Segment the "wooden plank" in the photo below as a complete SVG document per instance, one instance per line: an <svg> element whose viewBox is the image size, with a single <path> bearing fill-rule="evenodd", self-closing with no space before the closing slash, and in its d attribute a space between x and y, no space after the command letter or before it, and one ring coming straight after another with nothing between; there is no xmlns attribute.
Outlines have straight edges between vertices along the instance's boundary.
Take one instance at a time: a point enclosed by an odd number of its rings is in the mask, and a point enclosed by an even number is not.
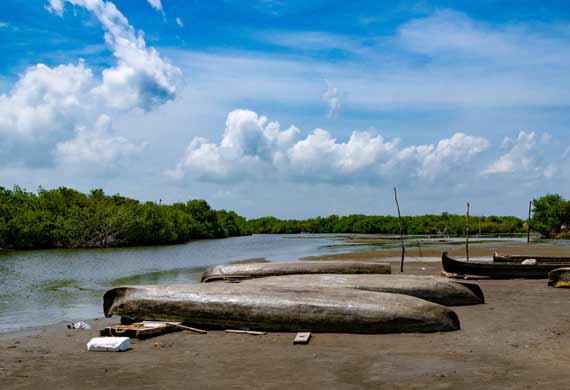
<svg viewBox="0 0 570 390"><path fill-rule="evenodd" d="M293 342L293 344L308 344L310 340L311 336L311 333L309 332L298 332Z"/></svg>
<svg viewBox="0 0 570 390"><path fill-rule="evenodd" d="M266 333L267 332L256 331L238 330L225 330L226 333L242 334L257 335L265 335Z"/></svg>

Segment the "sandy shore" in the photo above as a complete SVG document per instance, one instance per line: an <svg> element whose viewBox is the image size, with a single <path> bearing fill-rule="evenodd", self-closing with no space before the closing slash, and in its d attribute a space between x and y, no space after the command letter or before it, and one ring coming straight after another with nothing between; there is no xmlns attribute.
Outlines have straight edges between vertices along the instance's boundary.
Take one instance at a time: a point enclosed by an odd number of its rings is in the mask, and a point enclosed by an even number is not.
<svg viewBox="0 0 570 390"><path fill-rule="evenodd" d="M316 334L308 346L292 346L293 333L272 333L262 336L237 335L216 331L201 335L184 332L170 334L142 341L134 340L133 350L123 353L94 353L85 351L85 344L103 325L117 322L118 318L90 321L94 330L68 330L62 325L0 336L0 388L5 389L77 389L124 388L269 389L361 389L365 388L494 389L518 389L569 388L570 377L570 290L548 288L545 280L479 280L488 300L485 305L454 308L461 319L462 330L450 333L373 335L333 334ZM409 263L405 273L439 274L439 263Z"/></svg>

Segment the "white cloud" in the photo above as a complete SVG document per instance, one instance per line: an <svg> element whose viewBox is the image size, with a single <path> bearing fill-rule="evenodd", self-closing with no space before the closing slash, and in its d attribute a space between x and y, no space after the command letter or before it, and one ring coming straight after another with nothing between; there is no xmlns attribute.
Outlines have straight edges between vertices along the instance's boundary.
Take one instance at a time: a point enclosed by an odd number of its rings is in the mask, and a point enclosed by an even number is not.
<svg viewBox="0 0 570 390"><path fill-rule="evenodd" d="M224 134L219 145L202 138L195 138L174 170L167 172L172 177L180 179L187 175L204 181L227 182L258 178L343 184L358 182L374 185L383 184L387 179L394 180L418 179L430 182L448 175L453 168L462 168L475 157L487 149L489 145L487 139L456 133L451 138L441 140L435 145L424 145L401 148L399 138L387 142L381 135L368 132L353 132L347 142L339 142L328 132L322 129L316 129L304 139L299 139L300 132L294 125L282 132L277 122L268 122L267 118L246 110L235 110L228 114Z"/></svg>
<svg viewBox="0 0 570 390"><path fill-rule="evenodd" d="M180 17L176 17L176 23L180 28L184 27L184 24L181 18Z"/></svg>
<svg viewBox="0 0 570 390"><path fill-rule="evenodd" d="M44 7L50 12L61 16L63 15L64 5L65 0L48 0L48 4Z"/></svg>
<svg viewBox="0 0 570 390"><path fill-rule="evenodd" d="M508 137L504 139L502 148L508 150L482 172L487 175L500 174L508 174L523 175L528 178L547 177L552 177L554 174L554 166L545 162L543 158L543 146L549 143L551 138L550 134L546 133L540 135L534 132L529 132L521 131L515 139Z"/></svg>
<svg viewBox="0 0 570 390"><path fill-rule="evenodd" d="M84 171L85 169L114 170L120 165L141 154L145 148L145 144L136 144L123 137L113 135L110 118L105 115L101 115L97 120L93 129L88 129L84 127L78 128L75 138L57 144L57 155L58 163L64 166L68 169L79 171Z"/></svg>
<svg viewBox="0 0 570 390"><path fill-rule="evenodd" d="M322 98L328 106L328 118L337 118L341 108L341 99L339 90L330 83L330 81L325 79L325 81L327 88L323 94Z"/></svg>
<svg viewBox="0 0 570 390"><path fill-rule="evenodd" d="M137 108L147 111L175 98L176 92L175 82L181 71L164 61L155 49L146 47L142 32L136 33L113 3L100 0L65 0L74 5L84 7L95 14L105 29L105 39L118 61L116 66L103 70L101 80L97 80L82 59L76 64L60 65L52 68L41 63L28 68L7 94L0 95L0 134L2 141L0 148L0 160L13 164L48 164L55 156L60 161L76 161L80 159L93 163L108 163L110 158L118 160L135 155L139 147L124 138L113 135L108 115ZM64 10L64 1L50 0L46 7L51 12L62 15ZM108 118L106 127L93 125L102 118ZM92 158L99 153L100 159Z"/></svg>
<svg viewBox="0 0 570 390"><path fill-rule="evenodd" d="M82 6L94 13L106 30L105 39L118 61L116 66L102 71L103 83L92 91L101 98L102 102L114 108L123 109L138 107L148 110L176 97L176 81L181 74L180 70L163 59L154 48L147 48L142 32L136 33L133 27L129 25L127 20L113 3L100 0L66 0L70 3Z"/></svg>
<svg viewBox="0 0 570 390"><path fill-rule="evenodd" d="M163 11L162 4L161 5L161 0L147 0L148 2L155 10L159 11Z"/></svg>

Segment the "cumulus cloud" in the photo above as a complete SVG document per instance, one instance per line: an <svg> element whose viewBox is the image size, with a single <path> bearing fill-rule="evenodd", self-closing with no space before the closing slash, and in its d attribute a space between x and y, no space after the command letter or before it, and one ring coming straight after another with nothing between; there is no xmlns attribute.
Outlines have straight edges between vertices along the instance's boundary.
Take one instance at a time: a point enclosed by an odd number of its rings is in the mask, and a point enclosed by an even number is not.
<svg viewBox="0 0 570 390"><path fill-rule="evenodd" d="M195 138L188 147L184 156L174 169L166 173L172 177L179 179L189 176L205 181L222 183L264 177L279 177L286 180L343 184L358 182L379 186L389 180L415 179L431 182L449 174L455 167L462 167L488 148L489 142L483 138L457 133L450 138L441 140L436 145L424 145L401 148L399 139L385 140L381 135L368 132L353 132L346 142L340 142L324 129L316 129L304 138L300 139L300 130L294 126L282 131L279 124L248 110L234 110L227 115L226 126L221 142L217 144L203 138Z"/></svg>
<svg viewBox="0 0 570 390"><path fill-rule="evenodd" d="M325 84L326 82L327 87L325 91L322 96L322 98L328 106L328 118L335 118L338 116L341 106L341 99L340 94L338 88L334 87L330 82L330 81L325 79Z"/></svg>
<svg viewBox="0 0 570 390"><path fill-rule="evenodd" d="M180 28L184 27L184 24L181 18L180 17L176 17L176 23Z"/></svg>
<svg viewBox="0 0 570 390"><path fill-rule="evenodd" d="M71 3L82 6L94 13L106 30L105 40L119 62L116 66L103 71L101 84L93 90L94 94L100 97L102 102L114 108L127 109L134 107L139 107L147 111L160 104L173 99L176 95L176 81L181 73L179 69L173 66L163 59L155 49L147 47L141 30L137 33L133 27L129 25L128 21L113 3L100 0L65 0Z"/></svg>
<svg viewBox="0 0 570 390"><path fill-rule="evenodd" d="M543 152L542 147L550 142L551 136L547 132L540 135L535 132L529 132L521 131L516 138L506 137L503 141L502 148L507 151L484 170L483 174L487 175L506 174L521 174L531 178L548 177L552 177L554 168L552 164L548 164L543 158Z"/></svg>
<svg viewBox="0 0 570 390"><path fill-rule="evenodd" d="M104 70L99 80L81 59L77 64L69 64L52 67L42 64L29 67L7 94L0 95L0 134L2 141L0 148L0 161L29 164L48 163L53 156L59 161L76 161L80 159L96 164L106 164L113 158L118 160L135 154L141 147L113 134L110 115L117 112L140 108L146 111L176 97L176 80L181 71L162 59L155 49L146 47L142 32L137 33L112 2L100 0L65 0L74 5L84 7L96 16L105 29L105 40L117 59L117 65ZM63 16L65 2L61 0L50 0L46 7L49 11ZM92 158L99 153L101 158ZM77 153L72 153L73 148L77 149Z"/></svg>
<svg viewBox="0 0 570 390"><path fill-rule="evenodd" d="M161 5L161 0L147 0L151 7L158 11L163 11L162 4Z"/></svg>
<svg viewBox="0 0 570 390"><path fill-rule="evenodd" d="M110 118L105 115L101 115L97 120L93 128L89 129L85 127L81 127L77 129L76 135L73 139L63 142L57 144L57 156L58 162L69 169L83 171L85 168L90 169L94 167L105 170L115 168L119 165L123 164L142 153L146 145L134 143L123 137L113 135Z"/></svg>

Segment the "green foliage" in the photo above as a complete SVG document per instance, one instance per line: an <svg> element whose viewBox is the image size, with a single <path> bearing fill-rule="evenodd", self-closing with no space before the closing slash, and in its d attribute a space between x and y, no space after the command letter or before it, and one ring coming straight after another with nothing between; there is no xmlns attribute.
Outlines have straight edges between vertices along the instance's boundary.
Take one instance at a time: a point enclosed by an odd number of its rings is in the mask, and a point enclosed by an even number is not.
<svg viewBox="0 0 570 390"><path fill-rule="evenodd" d="M557 236L563 225L570 226L570 201L565 200L560 194L548 194L540 198L533 200L533 217L531 221L531 228L536 231L540 232L543 236L551 238Z"/></svg>
<svg viewBox="0 0 570 390"><path fill-rule="evenodd" d="M186 242L192 239L225 237L250 234L245 219L230 211L214 211L205 200L192 200L186 203L178 203L171 205L160 205L153 202L144 203L118 195L108 196L100 189L96 189L87 194L63 187L52 190L39 189L37 195L15 186L11 191L0 186L0 248L32 249L39 248L57 248L106 247L174 244Z"/></svg>
<svg viewBox="0 0 570 390"><path fill-rule="evenodd" d="M272 217L264 217L247 221L252 233L298 233L302 232L313 233L354 233L377 234L399 234L398 218L393 216L369 216L357 214L340 217L335 215L304 220L282 220ZM440 215L407 216L402 218L404 234L414 235L437 234L461 235L465 234L465 216L444 213ZM470 228L472 233L479 233L479 225L481 233L524 233L523 221L515 217L506 217L490 216L488 217L471 217Z"/></svg>

